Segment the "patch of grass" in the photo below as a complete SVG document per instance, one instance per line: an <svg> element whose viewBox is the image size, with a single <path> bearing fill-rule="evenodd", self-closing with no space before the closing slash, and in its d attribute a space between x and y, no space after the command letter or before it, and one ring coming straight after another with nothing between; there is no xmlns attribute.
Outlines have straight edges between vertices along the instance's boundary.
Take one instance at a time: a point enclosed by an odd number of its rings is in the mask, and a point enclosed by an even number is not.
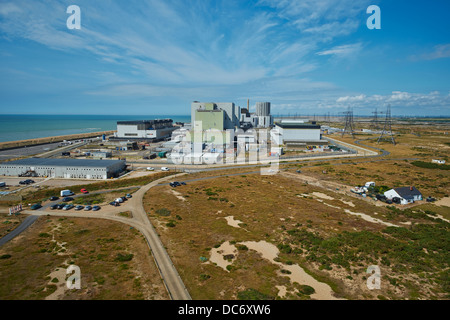
<svg viewBox="0 0 450 320"><path fill-rule="evenodd" d="M239 300L274 300L274 297L265 294L260 292L257 290L250 288L243 291L238 292L237 296Z"/></svg>

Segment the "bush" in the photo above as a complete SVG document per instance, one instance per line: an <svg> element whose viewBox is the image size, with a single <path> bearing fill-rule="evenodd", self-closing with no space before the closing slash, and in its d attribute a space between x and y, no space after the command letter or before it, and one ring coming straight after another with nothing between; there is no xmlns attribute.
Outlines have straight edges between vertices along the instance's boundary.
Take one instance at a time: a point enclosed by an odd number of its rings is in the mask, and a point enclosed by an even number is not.
<svg viewBox="0 0 450 320"><path fill-rule="evenodd" d="M161 209L156 210L156 213L162 216L169 216L171 213L171 211L165 208L161 208Z"/></svg>
<svg viewBox="0 0 450 320"><path fill-rule="evenodd" d="M134 255L132 254L123 254L119 253L118 255L117 253L117 256L115 260L117 261L124 262L131 261L133 259Z"/></svg>
<svg viewBox="0 0 450 320"><path fill-rule="evenodd" d="M302 294L309 295L313 294L315 293L315 289L310 286L306 285L301 285L299 289L299 290Z"/></svg>
<svg viewBox="0 0 450 320"><path fill-rule="evenodd" d="M250 288L245 290L244 291L238 292L237 296L239 300L271 300L275 299L273 297L262 293L254 289Z"/></svg>

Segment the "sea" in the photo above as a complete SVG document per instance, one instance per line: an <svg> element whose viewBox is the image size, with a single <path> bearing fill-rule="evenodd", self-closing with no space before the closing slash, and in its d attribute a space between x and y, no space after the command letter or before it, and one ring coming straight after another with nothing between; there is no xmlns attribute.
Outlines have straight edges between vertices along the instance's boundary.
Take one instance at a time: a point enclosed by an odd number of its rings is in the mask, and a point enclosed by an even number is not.
<svg viewBox="0 0 450 320"><path fill-rule="evenodd" d="M190 123L190 115L109 115L19 115L9 114L7 115L0 115L0 142L14 141L55 136L106 131L117 129L117 121L147 120L158 119L171 119L175 122L179 122Z"/></svg>

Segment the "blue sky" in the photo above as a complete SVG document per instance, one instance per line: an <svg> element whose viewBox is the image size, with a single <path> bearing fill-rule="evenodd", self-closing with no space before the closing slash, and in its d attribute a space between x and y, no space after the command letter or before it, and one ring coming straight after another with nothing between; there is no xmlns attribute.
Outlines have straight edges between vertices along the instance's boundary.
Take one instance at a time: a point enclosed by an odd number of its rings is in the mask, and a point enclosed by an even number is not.
<svg viewBox="0 0 450 320"><path fill-rule="evenodd" d="M0 0L0 113L111 114L150 114L189 114L191 101L233 102L245 108L249 98L251 107L258 101L271 101L273 114L337 114L351 106L355 114L370 115L377 107L380 112L390 103L394 115L450 115L450 1L358 0L255 0L251 1L121 0L80 0L60 1ZM370 4L381 7L381 30L369 30L365 24L369 16L365 11ZM81 10L81 30L69 30L66 25L68 5L78 5Z"/></svg>

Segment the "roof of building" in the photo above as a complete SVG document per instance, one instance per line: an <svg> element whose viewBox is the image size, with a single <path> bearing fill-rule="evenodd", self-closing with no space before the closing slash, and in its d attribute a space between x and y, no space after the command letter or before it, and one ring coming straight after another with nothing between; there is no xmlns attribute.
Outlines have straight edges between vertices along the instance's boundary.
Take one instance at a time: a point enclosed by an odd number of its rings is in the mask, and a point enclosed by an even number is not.
<svg viewBox="0 0 450 320"><path fill-rule="evenodd" d="M416 196L420 196L422 195L420 191L416 188L412 186L410 187L402 187L394 188L394 189L401 197L405 199L410 198Z"/></svg>
<svg viewBox="0 0 450 320"><path fill-rule="evenodd" d="M81 159L62 159L38 158L28 158L7 162L1 163L0 166L18 165L35 166L45 166L62 167L60 166L69 167L99 167L106 168L116 164L120 162L125 162L122 160L103 160Z"/></svg>
<svg viewBox="0 0 450 320"><path fill-rule="evenodd" d="M117 125L132 125L145 124L152 125L158 123L174 122L173 121L172 119L155 119L153 120L140 120L122 121L117 121Z"/></svg>
<svg viewBox="0 0 450 320"><path fill-rule="evenodd" d="M320 129L320 125L313 124L307 123L280 123L276 122L275 125L284 129Z"/></svg>

